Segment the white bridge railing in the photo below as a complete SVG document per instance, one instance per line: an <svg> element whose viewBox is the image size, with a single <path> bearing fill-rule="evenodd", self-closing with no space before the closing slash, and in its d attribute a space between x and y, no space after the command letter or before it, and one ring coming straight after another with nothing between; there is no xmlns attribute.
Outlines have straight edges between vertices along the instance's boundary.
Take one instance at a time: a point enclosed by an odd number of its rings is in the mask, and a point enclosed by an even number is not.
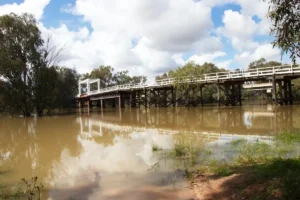
<svg viewBox="0 0 300 200"><path fill-rule="evenodd" d="M221 80L228 80L246 78L257 78L266 76L279 75L289 74L300 73L300 65L296 65L298 66L281 66L271 67L242 70L238 71L222 72L205 74L200 76L185 77L171 78L162 79L157 81L158 86L159 85L168 85L176 83L187 83L208 82L213 82Z"/></svg>
<svg viewBox="0 0 300 200"><path fill-rule="evenodd" d="M126 91L130 90L155 87L172 85L176 83L199 83L214 82L227 80L242 79L257 78L270 76L275 75L285 75L289 74L292 75L295 73L300 73L300 64L295 66L281 66L261 68L242 70L236 71L222 72L205 74L200 76L185 77L171 78L161 79L156 81L156 84L149 85L143 84L129 84L119 85L103 88L102 87L100 90L90 91L83 96L89 96L91 95L107 93L115 91Z"/></svg>

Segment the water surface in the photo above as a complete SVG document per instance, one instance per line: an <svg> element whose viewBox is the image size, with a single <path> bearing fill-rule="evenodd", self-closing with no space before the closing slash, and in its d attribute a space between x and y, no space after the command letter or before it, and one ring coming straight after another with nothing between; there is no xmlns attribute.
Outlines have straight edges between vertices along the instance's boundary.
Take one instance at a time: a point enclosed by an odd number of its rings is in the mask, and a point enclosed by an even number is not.
<svg viewBox="0 0 300 200"><path fill-rule="evenodd" d="M300 126L300 106L292 106L276 107L264 105L265 106L250 106L227 108L206 107L202 108L156 108L146 110L142 109L106 110L102 113L98 112L88 114L34 118L0 118L0 184L6 186L19 184L21 178L29 178L38 175L38 180L44 184L43 199L173 199L187 199L193 197L188 183L183 176L185 172L169 160L161 160L156 152L152 152L152 146L156 145L165 150L171 149L175 140L190 140L203 142L209 145L214 145L215 152L222 154L221 144L237 138L269 138L280 132L299 130Z"/></svg>

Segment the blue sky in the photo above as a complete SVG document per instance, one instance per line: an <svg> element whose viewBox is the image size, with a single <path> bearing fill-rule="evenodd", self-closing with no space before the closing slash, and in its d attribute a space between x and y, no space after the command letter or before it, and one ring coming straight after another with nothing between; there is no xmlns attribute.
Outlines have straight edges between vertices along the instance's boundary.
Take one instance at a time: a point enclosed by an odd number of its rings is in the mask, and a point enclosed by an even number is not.
<svg viewBox="0 0 300 200"><path fill-rule="evenodd" d="M272 47L271 43L274 38L268 34L272 23L266 17L268 6L265 2L257 0L203 0L199 1L187 0L146 0L142 1L136 0L47 0L0 0L0 14L30 12L37 18L43 37L52 36L51 45L64 45L63 58L61 64L69 67L73 67L82 73L88 72L101 65L111 65L117 70L128 70L133 74L145 74L154 75L182 65L190 60L197 63L212 62L218 66L229 69L246 68L250 62L263 57L267 59L281 61L280 50ZM284 62L290 62L285 55Z"/></svg>

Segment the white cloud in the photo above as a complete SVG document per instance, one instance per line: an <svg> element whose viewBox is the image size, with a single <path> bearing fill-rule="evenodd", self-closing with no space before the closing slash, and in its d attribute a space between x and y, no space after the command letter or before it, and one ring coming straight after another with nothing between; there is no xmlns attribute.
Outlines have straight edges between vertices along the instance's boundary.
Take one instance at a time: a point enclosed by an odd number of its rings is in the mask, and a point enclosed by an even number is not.
<svg viewBox="0 0 300 200"><path fill-rule="evenodd" d="M189 58L187 62L192 61L196 63L201 65L205 63L206 62L213 62L214 59L218 57L222 57L226 55L226 53L224 52L216 52L212 54L210 54L194 55Z"/></svg>
<svg viewBox="0 0 300 200"><path fill-rule="evenodd" d="M216 66L218 66L220 68L229 69L229 67L232 62L232 60L224 60L226 61L216 62L215 61Z"/></svg>
<svg viewBox="0 0 300 200"><path fill-rule="evenodd" d="M88 72L102 64L111 65L117 70L128 70L133 74L137 74L153 76L158 73L165 71L178 66L178 60L183 59L177 55L182 55L188 51L197 54L213 54L222 50L222 43L219 37L211 36L210 32L213 27L213 23L210 17L211 8L199 2L195 2L192 0L169 0L161 1L157 0L147 1L131 0L127 1L95 0L77 0L73 7L68 5L62 9L68 12L77 15L82 16L85 21L91 24L93 31L89 33L87 28L82 28L76 32L70 30L64 25L58 28L44 28L44 32L51 33L55 44L66 44L64 55L64 59L62 63L72 67L74 66L82 73ZM134 45L132 41L137 42Z"/></svg>
<svg viewBox="0 0 300 200"><path fill-rule="evenodd" d="M0 15L9 14L12 12L19 14L21 14L27 12L33 14L37 20L41 19L41 16L42 18L44 8L49 4L50 0L25 0L23 3L19 4L15 3L11 4L7 4L0 6Z"/></svg>
<svg viewBox="0 0 300 200"><path fill-rule="evenodd" d="M231 39L232 46L238 51L242 51L246 49L252 49L258 46L258 42L253 42L253 36L258 30L259 26L255 22L250 16L246 16L235 11L229 10L225 10L223 20L224 26L217 29L217 32L222 35L230 39Z"/></svg>
<svg viewBox="0 0 300 200"><path fill-rule="evenodd" d="M254 40L253 36L259 34L267 34L271 23L266 17L268 5L261 1L255 2L247 0L204 0L196 2L192 0L125 0L76 0L74 4L67 4L61 8L61 12L66 12L70 14L80 16L86 23L90 23L92 30L84 26L71 30L67 25L63 24L56 28L46 27L41 23L39 24L44 38L52 34L52 45L64 46L62 65L70 67L76 67L80 73L90 72L93 68L103 65L110 65L117 70L129 70L132 75L145 75L153 77L158 73L166 71L186 63L187 61L183 59L184 55L191 52L194 54L187 60L202 64L206 62L215 62L218 67L229 68L233 60L247 64L257 57L261 53L273 58L277 51ZM25 0L22 4L8 4L0 7L0 14L28 12L32 13L40 22L44 9L51 0ZM217 29L218 36L212 36L211 33L214 29L211 17L211 10L213 6L223 5L227 3L234 3L242 6L241 13L229 10L225 11L223 18L224 26ZM222 42L221 36L228 38L237 52L234 58L225 57L222 61L215 61L215 59L226 55ZM256 15L262 20L258 24L251 18Z"/></svg>
<svg viewBox="0 0 300 200"><path fill-rule="evenodd" d="M240 54L236 54L234 58L234 60L241 64L241 68L247 68L249 63L258 59L263 58L268 59L266 60L280 61L280 50L277 48L272 48L274 47L270 44L263 44L259 46L253 51L246 51Z"/></svg>

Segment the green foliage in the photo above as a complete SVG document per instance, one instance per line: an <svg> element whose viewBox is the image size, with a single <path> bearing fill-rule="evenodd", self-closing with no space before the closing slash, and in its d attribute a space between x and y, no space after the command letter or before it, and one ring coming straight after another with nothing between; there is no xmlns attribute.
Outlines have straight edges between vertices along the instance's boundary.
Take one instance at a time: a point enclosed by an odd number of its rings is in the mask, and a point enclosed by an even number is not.
<svg viewBox="0 0 300 200"><path fill-rule="evenodd" d="M210 161L208 165L209 169L210 172L216 175L221 176L228 176L232 174L233 174L233 170L231 169L230 165L226 164L228 163L218 161L214 159Z"/></svg>
<svg viewBox="0 0 300 200"><path fill-rule="evenodd" d="M64 67L62 67L58 69L58 94L55 99L55 104L51 107L54 108L61 108L59 109L70 108L71 105L72 107L72 102L74 98L78 93L78 84L79 76L76 70Z"/></svg>
<svg viewBox="0 0 300 200"><path fill-rule="evenodd" d="M256 173L257 179L261 181L265 180L269 181L271 180L278 179L280 184L279 184L282 189L283 187L283 192L282 199L300 199L300 160L299 158L291 159L285 159L279 158L273 160L269 163L263 164L264 165L259 165L255 167L254 172Z"/></svg>
<svg viewBox="0 0 300 200"><path fill-rule="evenodd" d="M21 15L12 14L0 16L0 76L1 80L0 87L0 112L7 112L13 114L19 114L21 113L25 116L29 116L34 112L41 116L45 110L49 111L56 107L64 107L72 101L77 92L77 84L78 76L75 70L60 68L54 65L59 56L61 50L57 50L57 47L52 47L48 50L49 38L45 49L41 35L35 20L32 15L26 14Z"/></svg>
<svg viewBox="0 0 300 200"><path fill-rule="evenodd" d="M261 58L261 59L251 62L248 67L249 67L249 69L257 68L272 67L276 66L280 66L283 65L279 62L274 61L270 61L268 62L265 58Z"/></svg>
<svg viewBox="0 0 300 200"><path fill-rule="evenodd" d="M295 143L299 143L300 141L300 133L281 133L277 135L276 135L275 139L285 143L288 144Z"/></svg>
<svg viewBox="0 0 300 200"><path fill-rule="evenodd" d="M195 101L196 103L198 98L196 94L195 96L195 91L199 91L199 87L201 87L201 86L193 84L193 83L197 78L201 77L205 74L223 72L227 71L226 70L218 67L212 63L205 63L202 65L197 64L193 62L189 62L183 66L178 68L174 70L171 70L168 72L156 77L157 81L164 78L176 78L175 85L177 89L177 96L184 98L188 100L189 104L194 104ZM209 102L215 102L217 98L217 87L213 85L208 85L204 87L203 94L203 99L204 99ZM183 84L182 78L186 79L186 78L190 79L190 83L186 83L185 80Z"/></svg>
<svg viewBox="0 0 300 200"><path fill-rule="evenodd" d="M100 79L100 87L107 87L116 85L129 84L142 84L146 82L148 77L144 76L130 76L128 71L127 70L114 73L114 69L110 66L99 66L101 67L95 69L89 74L83 74L81 77L82 80L89 78L94 79Z"/></svg>
<svg viewBox="0 0 300 200"><path fill-rule="evenodd" d="M270 145L263 142L258 141L254 142L244 142L239 145L236 150L238 154L238 156L236 160L237 163L243 165L249 165L257 163L262 163L267 161L273 158L273 156L277 156L278 155L274 154L274 150L271 145Z"/></svg>
<svg viewBox="0 0 300 200"><path fill-rule="evenodd" d="M177 159L182 159L180 160L184 161L184 165L191 166L195 164L199 156L202 149L202 145L191 142L184 140L178 140L174 142L174 147L170 153L170 156Z"/></svg>
<svg viewBox="0 0 300 200"><path fill-rule="evenodd" d="M110 66L100 66L100 67L93 70L90 75L90 78L95 79L100 79L100 87L107 87L111 85L112 85L113 77L113 73L114 69Z"/></svg>
<svg viewBox="0 0 300 200"><path fill-rule="evenodd" d="M282 53L290 53L290 56L295 64L296 58L300 56L300 46L299 42L300 34L299 32L300 26L299 20L300 16L300 1L280 0L268 0L269 4L270 4L269 15L270 18L273 23L273 27L270 32L275 36L275 41L273 42L274 46L278 46L282 49Z"/></svg>
<svg viewBox="0 0 300 200"><path fill-rule="evenodd" d="M153 144L152 147L152 151L154 152L162 150L163 149L158 146L159 145Z"/></svg>
<svg viewBox="0 0 300 200"><path fill-rule="evenodd" d="M43 40L41 38L40 32L36 25L36 22L32 15L24 14L19 16L14 14L0 16L0 76L4 78L6 82L5 95L6 100L5 103L10 107L12 107L16 110L22 111L24 116L27 116L31 114L33 107L32 103L33 97L32 95L33 91L34 77L35 73L39 67L44 67L42 66L41 48L43 44Z"/></svg>
<svg viewBox="0 0 300 200"><path fill-rule="evenodd" d="M239 139L231 141L231 145L235 147L246 143L247 141L244 139Z"/></svg>

